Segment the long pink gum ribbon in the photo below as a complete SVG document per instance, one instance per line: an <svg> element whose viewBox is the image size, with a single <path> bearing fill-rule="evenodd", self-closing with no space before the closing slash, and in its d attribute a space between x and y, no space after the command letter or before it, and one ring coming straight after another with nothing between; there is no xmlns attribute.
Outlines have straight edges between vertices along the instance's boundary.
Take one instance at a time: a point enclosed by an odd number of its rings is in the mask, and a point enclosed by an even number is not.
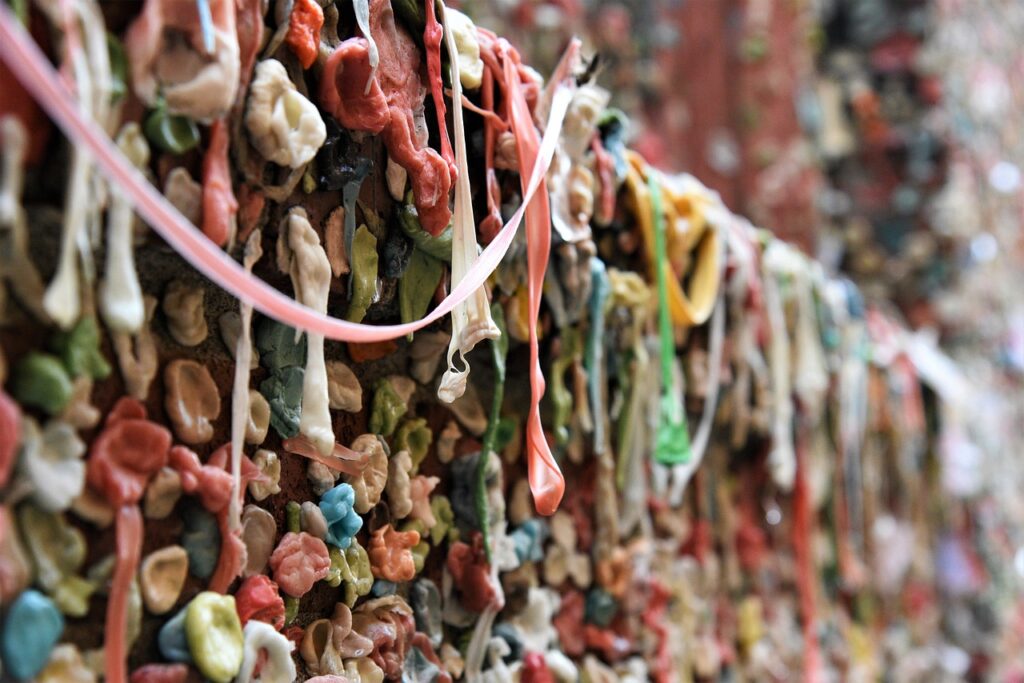
<svg viewBox="0 0 1024 683"><path fill-rule="evenodd" d="M8 7L0 2L0 58L65 133L74 145L87 149L93 156L99 168L128 195L138 213L174 249L210 280L240 300L251 305L262 313L300 330L321 334L330 339L358 343L387 341L413 333L445 316L457 305L468 299L493 273L509 248L526 209L542 184L553 155L572 94L572 85L558 84L548 122L522 203L495 238L478 257L467 274L444 300L421 320L403 324L376 326L353 323L321 314L299 303L248 273L239 264L211 242L174 207L134 168L95 122L82 116L71 93L35 43L19 24Z"/></svg>
<svg viewBox="0 0 1024 683"><path fill-rule="evenodd" d="M537 327L544 279L550 253L551 234L550 213L546 186L543 191L523 203L527 205L528 292L531 400L526 429L528 478L537 513L550 516L556 511L564 494L565 485L564 478L550 450L542 425L539 408L546 387L543 372L540 365ZM537 132L522 89L514 58L502 44L504 74L508 91L510 124L515 133L517 152L522 165L536 158L538 147ZM573 54L580 45L574 40L566 54ZM563 79L570 74L556 72L553 78ZM567 58L563 58L563 64L568 64Z"/></svg>

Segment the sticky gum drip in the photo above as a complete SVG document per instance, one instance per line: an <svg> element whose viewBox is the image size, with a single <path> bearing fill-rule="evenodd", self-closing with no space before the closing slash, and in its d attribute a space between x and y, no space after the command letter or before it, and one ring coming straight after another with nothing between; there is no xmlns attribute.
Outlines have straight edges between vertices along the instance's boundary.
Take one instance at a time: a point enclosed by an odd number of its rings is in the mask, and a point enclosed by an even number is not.
<svg viewBox="0 0 1024 683"><path fill-rule="evenodd" d="M527 419L526 442L529 481L537 511L544 516L555 512L564 494L564 478L552 455L544 432L539 410L545 387L543 372L540 365L537 328L543 284L550 250L551 234L550 212L547 192L545 184L539 193L527 205L526 231L528 258L528 316L530 360L531 403ZM520 179L524 184L526 176L521 170L535 163L538 147L537 136L516 67L518 56L512 49L499 44L503 60L503 72L511 126L515 134L519 162L521 166ZM573 41L559 66L567 71L579 46L578 41Z"/></svg>

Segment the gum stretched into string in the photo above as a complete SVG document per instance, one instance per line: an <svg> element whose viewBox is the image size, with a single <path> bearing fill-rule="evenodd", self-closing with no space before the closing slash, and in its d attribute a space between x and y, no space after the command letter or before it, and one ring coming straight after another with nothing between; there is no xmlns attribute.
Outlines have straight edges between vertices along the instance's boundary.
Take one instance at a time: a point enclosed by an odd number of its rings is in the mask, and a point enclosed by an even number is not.
<svg viewBox="0 0 1024 683"><path fill-rule="evenodd" d="M661 465L683 465L691 460L690 439L683 401L674 377L675 345L668 299L666 245L661 189L654 173L651 169L648 173L647 184L649 211L653 218L655 241L655 262L658 302L658 321L661 374L661 393L658 423L655 441L655 458Z"/></svg>
<svg viewBox="0 0 1024 683"><path fill-rule="evenodd" d="M464 278L438 306L420 320L404 324L375 326L352 323L319 313L297 302L244 270L241 265L212 243L174 207L123 155L94 122L83 117L72 94L36 44L24 30L6 5L0 5L0 58L67 136L74 145L87 150L110 180L122 188L140 215L176 251L213 282L237 298L276 320L301 330L321 334L330 339L358 343L387 341L415 332L443 317L485 283L507 252L528 205L541 185L552 159L572 93L572 86L562 82L557 84L547 125L522 203L495 238L476 259Z"/></svg>
<svg viewBox="0 0 1024 683"><path fill-rule="evenodd" d="M531 399L526 428L526 454L528 466L528 479L537 512L542 515L552 515L557 509L565 492L565 480L546 440L539 409L545 389L545 380L540 364L537 326L540 310L543 283L550 253L551 225L546 189L530 201L524 201L528 213L526 230L528 254L527 265ZM538 155L537 136L522 88L512 86L508 95L508 109L510 125L516 133L516 147L521 164ZM502 40L498 45L503 57L503 70L505 82L511 86L517 79L517 54ZM556 78L568 77L580 47L580 42L575 40L570 43L556 71Z"/></svg>

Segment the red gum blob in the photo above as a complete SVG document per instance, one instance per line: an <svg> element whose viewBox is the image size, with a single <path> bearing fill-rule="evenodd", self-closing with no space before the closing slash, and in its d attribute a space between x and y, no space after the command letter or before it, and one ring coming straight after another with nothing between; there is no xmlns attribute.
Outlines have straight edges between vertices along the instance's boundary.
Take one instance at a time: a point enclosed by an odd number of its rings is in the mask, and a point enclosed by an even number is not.
<svg viewBox="0 0 1024 683"><path fill-rule="evenodd" d="M271 625L279 631L283 628L285 619L285 606L277 586L268 576L260 574L252 576L243 581L235 595L236 609L243 627L250 620L262 621Z"/></svg>
<svg viewBox="0 0 1024 683"><path fill-rule="evenodd" d="M131 674L130 683L185 683L188 677L189 670L187 665L183 664L147 664L137 669Z"/></svg>
<svg viewBox="0 0 1024 683"><path fill-rule="evenodd" d="M413 139L414 122L411 109L391 106L392 117L390 125L383 131L383 140L391 158L408 172L421 227L433 236L439 235L451 222L452 212L448 202L452 181L444 160L432 148L417 149Z"/></svg>
<svg viewBox="0 0 1024 683"><path fill-rule="evenodd" d="M458 174L453 152L447 130L446 113L441 72L441 45L443 34L443 30L436 17L435 0L425 0L425 12L426 20L424 32L424 43L426 55L428 78L436 112L441 146L441 156L448 165L451 182L455 180Z"/></svg>
<svg viewBox="0 0 1024 683"><path fill-rule="evenodd" d="M447 567L460 591L462 605L467 609L476 612L482 612L490 606L501 608L503 602L495 590L491 577L491 572L482 547L482 538L479 533L475 531L472 546L460 541L453 544L450 549L447 560Z"/></svg>
<svg viewBox="0 0 1024 683"><path fill-rule="evenodd" d="M110 426L119 420L128 419L140 419L145 420L147 417L147 412L145 406L139 401L130 397L122 397L112 408L104 422L105 426Z"/></svg>
<svg viewBox="0 0 1024 683"><path fill-rule="evenodd" d="M274 580L288 595L299 598L309 592L315 582L327 577L330 566L330 557L326 546L323 541L305 532L289 532L283 536L270 558L269 562L274 574Z"/></svg>
<svg viewBox="0 0 1024 683"><path fill-rule="evenodd" d="M266 483L270 481L244 452L241 461L239 496L240 501L244 500L244 494L249 482L257 482ZM208 466L229 471L231 442L227 442L215 451L208 460Z"/></svg>
<svg viewBox="0 0 1024 683"><path fill-rule="evenodd" d="M205 509L215 515L225 509L230 501L231 485L231 476L224 470L216 467L201 464L195 452L184 446L174 446L170 451L169 466L177 471L181 478L182 488L185 493L197 496Z"/></svg>
<svg viewBox="0 0 1024 683"><path fill-rule="evenodd" d="M587 623L584 627L584 636L587 648L600 651L607 662L614 662L620 660L630 652L630 641L608 628L603 629Z"/></svg>
<svg viewBox="0 0 1024 683"><path fill-rule="evenodd" d="M444 667L433 646L430 641L429 637L423 632L416 632L412 637L410 644L414 647L420 650L426 659L436 665L438 670L437 683L452 683L451 676Z"/></svg>
<svg viewBox="0 0 1024 683"><path fill-rule="evenodd" d="M21 414L18 404L0 389L0 487L6 487L15 458L21 436L20 432Z"/></svg>
<svg viewBox="0 0 1024 683"><path fill-rule="evenodd" d="M542 653L536 652L528 652L525 655L521 672L520 683L555 683L555 680L547 666L546 662Z"/></svg>
<svg viewBox="0 0 1024 683"><path fill-rule="evenodd" d="M229 526L227 515L228 508L226 507L216 515L221 536L221 543L217 565L210 579L208 589L221 594L225 594L234 579L240 575L247 559L246 547L238 531L232 532Z"/></svg>
<svg viewBox="0 0 1024 683"><path fill-rule="evenodd" d="M304 638L305 630L301 627L293 624L282 632L285 638L293 642L296 650L300 647ZM342 677L343 683L349 683L347 679L343 678Z"/></svg>
<svg viewBox="0 0 1024 683"><path fill-rule="evenodd" d="M746 571L753 573L759 569L767 551L767 541L766 534L751 518L744 514L740 526L736 533L736 547L741 567Z"/></svg>
<svg viewBox="0 0 1024 683"><path fill-rule="evenodd" d="M706 519L698 519L694 524L690 535L685 542L681 545L680 552L684 554L692 555L697 561L703 564L708 555L713 552L714 541L713 530L710 522Z"/></svg>
<svg viewBox="0 0 1024 683"><path fill-rule="evenodd" d="M572 590L562 596L561 602L558 612L552 619L552 624L559 635L559 642L564 652L571 657L579 657L585 652L585 643L583 639L583 623L585 607L584 597L581 591Z"/></svg>
<svg viewBox="0 0 1024 683"><path fill-rule="evenodd" d="M397 27L389 0L372 0L370 11L371 28L380 52L380 64L369 92L365 94L365 86L370 73L368 44L364 38L354 38L343 41L327 61L321 81L320 102L345 128L381 135L390 157L408 172L421 225L431 235L439 235L452 219L448 201L452 178L448 163L434 150L426 146L419 147L414 135L414 110L422 107L424 92L417 70L409 66L421 63L418 50L411 38Z"/></svg>
<svg viewBox="0 0 1024 683"><path fill-rule="evenodd" d="M291 11L289 26L286 36L285 41L299 60L304 69L308 69L314 63L319 52L320 32L324 22L323 10L319 4L313 0L296 0Z"/></svg>
<svg viewBox="0 0 1024 683"><path fill-rule="evenodd" d="M322 106L347 128L377 134L381 132L390 120L387 101L377 79L371 80L369 92L365 92L365 85L370 76L371 68L369 61L369 43L365 38L355 37L343 41L327 59L320 85L320 99Z"/></svg>
<svg viewBox="0 0 1024 683"><path fill-rule="evenodd" d="M108 417L105 427L93 442L87 470L87 481L92 488L101 493L116 507L135 505L141 498L151 476L166 464L171 442L171 434L167 429L144 418L145 412L140 403L130 399L121 399Z"/></svg>
<svg viewBox="0 0 1024 683"><path fill-rule="evenodd" d="M550 251L551 235L550 211L546 184L543 180L527 208L525 215L528 262L528 318L530 357L531 401L526 430L528 477L537 512L542 515L551 515L556 511L564 493L565 485L564 478L551 453L542 425L539 408L545 389L544 375L540 365L537 328L543 285ZM539 139L519 76L518 65L518 52L500 41L499 48L504 58L504 78L509 98L510 121L515 134L522 190L525 195L529 179L528 169L533 169L538 157Z"/></svg>
<svg viewBox="0 0 1024 683"><path fill-rule="evenodd" d="M373 575L396 583L413 580L416 572L414 559L411 551L420 541L420 534L416 531L398 532L391 525L387 524L373 532L367 550Z"/></svg>
<svg viewBox="0 0 1024 683"><path fill-rule="evenodd" d="M116 559L105 623L105 655L106 679L112 683L124 683L126 679L126 655L127 601L131 583L139 564L143 535L143 520L138 505L150 478L166 464L171 442L170 432L165 428L146 419L145 407L135 399L121 398L108 416L104 429L93 442L87 468L87 480L90 486L103 495L116 509Z"/></svg>
<svg viewBox="0 0 1024 683"><path fill-rule="evenodd" d="M239 208L233 192L228 156L229 136L229 127L224 119L219 119L211 125L209 143L202 165L203 195L202 232L213 242L219 246L226 245L232 229L233 218Z"/></svg>

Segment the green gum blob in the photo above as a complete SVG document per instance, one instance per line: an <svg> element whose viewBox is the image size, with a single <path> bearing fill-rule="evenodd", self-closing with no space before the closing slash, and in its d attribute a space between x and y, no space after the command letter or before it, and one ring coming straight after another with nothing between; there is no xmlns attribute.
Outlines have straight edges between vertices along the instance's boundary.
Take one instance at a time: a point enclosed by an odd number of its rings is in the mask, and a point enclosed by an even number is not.
<svg viewBox="0 0 1024 683"><path fill-rule="evenodd" d="M283 599L285 607L285 625L289 625L293 623L298 614L300 599L289 595L284 595Z"/></svg>
<svg viewBox="0 0 1024 683"><path fill-rule="evenodd" d="M375 385L375 391L372 404L369 428L372 433L385 436L389 436L393 434L401 417L405 415L408 406L397 393L391 384L385 379L379 379Z"/></svg>
<svg viewBox="0 0 1024 683"><path fill-rule="evenodd" d="M419 248L414 248L407 267L398 282L399 292L399 309L402 323L415 321L423 317L443 275L444 269L444 263L433 257L428 255Z"/></svg>
<svg viewBox="0 0 1024 683"><path fill-rule="evenodd" d="M331 563L328 573L324 581L332 587L336 587L340 586L343 579L343 575L342 569L346 564L343 552L337 547L332 545L328 545L328 550Z"/></svg>
<svg viewBox="0 0 1024 683"><path fill-rule="evenodd" d="M659 419L655 437L654 458L660 464L670 466L688 462L690 458L690 441L682 395L675 381L673 370L676 355L674 338L670 316L667 289L667 277L666 240L661 188L653 171L648 178L648 189L650 193L655 236L656 276L657 283L659 336L661 375L661 395L659 405Z"/></svg>
<svg viewBox="0 0 1024 683"><path fill-rule="evenodd" d="M94 583L76 575L72 575L64 578L57 586L52 595L54 602L62 613L70 617L82 618L87 615L89 608L89 601L97 587Z"/></svg>
<svg viewBox="0 0 1024 683"><path fill-rule="evenodd" d="M376 292L376 284L378 268L377 240L365 225L361 225L355 232L352 244L351 262L352 294L346 319L351 322L361 322L365 316L367 310L372 303Z"/></svg>
<svg viewBox="0 0 1024 683"><path fill-rule="evenodd" d="M111 101L116 102L124 98L127 93L127 60L124 48L120 41L112 33L107 33L107 47L111 70Z"/></svg>
<svg viewBox="0 0 1024 683"><path fill-rule="evenodd" d="M301 505L295 501L289 501L286 504L286 527L288 532L297 533L301 532Z"/></svg>
<svg viewBox="0 0 1024 683"><path fill-rule="evenodd" d="M573 395L566 385L564 376L581 352L581 345L579 332L576 328L568 327L562 331L562 343L559 355L552 363L552 374L550 395L554 408L554 431L558 445L563 446L567 444L570 436L568 426L573 407Z"/></svg>
<svg viewBox="0 0 1024 683"><path fill-rule="evenodd" d="M197 124L189 118L168 113L163 106L153 110L147 117L143 125L143 130L147 139L155 146L163 151L175 154L182 154L196 147L200 140L200 133Z"/></svg>
<svg viewBox="0 0 1024 683"><path fill-rule="evenodd" d="M431 498L430 504L436 523L428 533L432 544L436 546L446 539L450 542L458 540L459 532L455 524L454 513L449 499L441 494Z"/></svg>
<svg viewBox="0 0 1024 683"><path fill-rule="evenodd" d="M14 398L21 404L39 408L51 415L60 413L70 401L73 391L72 381L61 361L53 355L37 352L31 352L20 360L14 368L11 387Z"/></svg>
<svg viewBox="0 0 1024 683"><path fill-rule="evenodd" d="M395 434L395 452L406 450L410 455L413 465L414 474L426 456L433 439L433 434L425 419L421 418L405 419Z"/></svg>
<svg viewBox="0 0 1024 683"><path fill-rule="evenodd" d="M69 331L56 334L52 341L53 350L60 356L66 369L72 377L87 375L95 379L103 379L110 375L111 367L104 357L100 349L100 333L95 317L85 316Z"/></svg>
<svg viewBox="0 0 1024 683"><path fill-rule="evenodd" d="M398 223L405 235L411 239L416 249L433 258L447 263L451 262L453 231L451 223L436 237L429 234L422 228L418 218L418 214L413 202L413 196L411 190L406 196L406 201L398 211Z"/></svg>
<svg viewBox="0 0 1024 683"><path fill-rule="evenodd" d="M261 365L272 372L279 371L289 367L301 367L305 365L307 352L305 335L299 333L293 328L266 317L260 317L255 326L255 340Z"/></svg>
<svg viewBox="0 0 1024 683"><path fill-rule="evenodd" d="M342 560L339 564L342 578L345 583L345 602L351 609L359 597L366 595L370 592L374 582L368 554L354 537L352 543L342 554Z"/></svg>

